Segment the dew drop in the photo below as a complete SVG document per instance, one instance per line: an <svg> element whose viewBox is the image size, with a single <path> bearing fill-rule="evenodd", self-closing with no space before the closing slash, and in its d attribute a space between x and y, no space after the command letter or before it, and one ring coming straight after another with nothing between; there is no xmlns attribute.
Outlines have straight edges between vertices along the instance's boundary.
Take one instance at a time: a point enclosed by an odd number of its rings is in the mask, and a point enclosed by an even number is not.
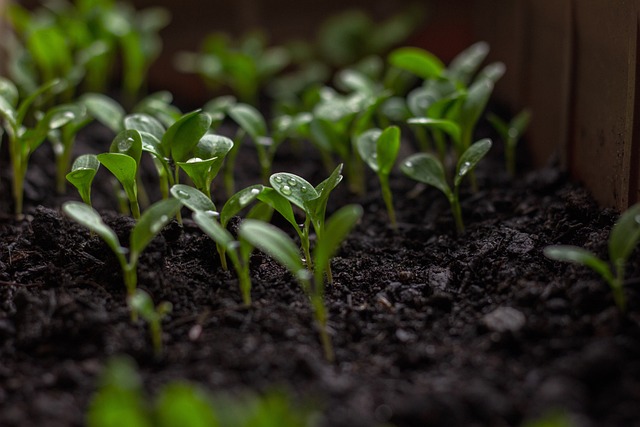
<svg viewBox="0 0 640 427"><path fill-rule="evenodd" d="M276 176L274 179L275 182L278 183L282 183L283 180L282 179L280 176Z"/></svg>
<svg viewBox="0 0 640 427"><path fill-rule="evenodd" d="M284 185L281 190L284 195L291 195L292 193L291 187L287 185Z"/></svg>
<svg viewBox="0 0 640 427"><path fill-rule="evenodd" d="M288 184L292 187L295 187L297 185L297 181L291 178L288 180Z"/></svg>
<svg viewBox="0 0 640 427"><path fill-rule="evenodd" d="M150 229L152 233L157 233L161 230L164 225L168 220L169 219L167 215L162 215L158 220L151 225Z"/></svg>
<svg viewBox="0 0 640 427"><path fill-rule="evenodd" d="M469 170L471 166L471 163L469 162L464 162L460 167L458 175L460 176L464 176Z"/></svg>
<svg viewBox="0 0 640 427"><path fill-rule="evenodd" d="M188 159L186 163L196 163L204 161L202 159L198 157L195 157L193 158Z"/></svg>
<svg viewBox="0 0 640 427"><path fill-rule="evenodd" d="M189 199L190 198L190 194L187 192L183 190L177 190L177 192L176 192L179 198L185 199Z"/></svg>
<svg viewBox="0 0 640 427"><path fill-rule="evenodd" d="M220 216L219 212L212 210L207 210L203 212L208 216L212 218L217 218Z"/></svg>
<svg viewBox="0 0 640 427"><path fill-rule="evenodd" d="M406 167L410 169L414 168L413 167L413 163L411 161L407 161L405 164Z"/></svg>
<svg viewBox="0 0 640 427"><path fill-rule="evenodd" d="M301 186L300 190L302 193L306 193L307 191L307 187L305 186Z"/></svg>
<svg viewBox="0 0 640 427"><path fill-rule="evenodd" d="M260 194L261 190L257 188L255 188L251 190L251 194L253 195L257 195Z"/></svg>

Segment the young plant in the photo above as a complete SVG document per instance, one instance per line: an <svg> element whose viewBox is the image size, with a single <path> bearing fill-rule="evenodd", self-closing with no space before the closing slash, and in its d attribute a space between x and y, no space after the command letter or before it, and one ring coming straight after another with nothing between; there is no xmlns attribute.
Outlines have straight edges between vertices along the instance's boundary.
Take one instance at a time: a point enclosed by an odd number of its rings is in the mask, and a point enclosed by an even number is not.
<svg viewBox="0 0 640 427"><path fill-rule="evenodd" d="M227 256L230 259L239 281L239 286L244 304L248 307L251 303L251 282L249 274L249 262L253 247L244 240L235 238L226 228L229 220L256 199L265 188L261 185L254 185L241 190L232 196L225 204L220 213L216 212L214 203L204 194L195 188L184 185L178 184L171 188L172 195L178 199L187 207L193 211L193 219L203 232L215 241L223 269L227 271ZM247 217L257 219L266 220L270 219L272 211L268 205L259 204L250 211ZM219 217L219 223L215 217Z"/></svg>
<svg viewBox="0 0 640 427"><path fill-rule="evenodd" d="M626 265L628 259L640 240L640 204L636 204L623 213L613 227L608 241L609 263L600 259L593 253L580 247L564 245L557 245L549 246L544 249L544 255L553 260L575 263L589 267L597 273L607 282L611 289L615 303L622 312L626 310L626 300L623 289Z"/></svg>
<svg viewBox="0 0 640 427"><path fill-rule="evenodd" d="M202 191L207 197L211 198L211 185L220 170L222 166L226 155L233 148L234 144L230 139L223 136L211 134L207 134L202 137L189 155L189 160L175 162L190 178L198 190Z"/></svg>
<svg viewBox="0 0 640 427"><path fill-rule="evenodd" d="M329 195L342 179L342 164L339 164L328 178L315 187L299 176L287 172L273 174L270 178L270 182L274 190L291 204L301 209L305 214L305 221L301 228L292 218L293 214L290 210L281 210L281 204L277 204L277 200L271 200L272 206L288 220L294 227L300 238L303 251L308 268L312 271L313 265L310 250L310 231L313 226L318 242L323 241L325 234L324 230L326 210ZM330 284L332 281L330 269L327 269L328 277Z"/></svg>
<svg viewBox="0 0 640 427"><path fill-rule="evenodd" d="M28 127L25 123L27 114L35 103L53 95L65 87L62 81L55 80L42 86L19 103L16 87L9 81L0 77L0 85L3 89L0 93L0 119L2 119L2 126L7 135L10 160L13 170L13 179L12 186L16 215L21 215L23 208L23 198L24 182L30 157L35 150L43 143L50 131L60 128L83 114L82 108L74 104L65 104L51 108L38 119L35 127Z"/></svg>
<svg viewBox="0 0 640 427"><path fill-rule="evenodd" d="M456 230L459 235L464 232L464 226L459 199L459 187L464 177L473 170L480 160L485 156L492 146L491 139L482 139L471 145L460 157L457 163L455 175L453 181L453 188L452 190L445 176L444 166L437 157L429 153L421 153L415 154L406 159L401 165L401 169L406 175L415 180L435 187L444 193L450 204L456 226Z"/></svg>
<svg viewBox="0 0 640 427"><path fill-rule="evenodd" d="M67 181L76 187L81 198L88 206L92 206L91 199L91 189L93 180L99 168L100 163L96 155L90 154L85 154L78 157L73 164L71 170L66 176Z"/></svg>
<svg viewBox="0 0 640 427"><path fill-rule="evenodd" d="M140 209L138 199L138 192L137 179L138 167L142 152L142 138L139 132L135 130L126 130L119 133L113 141L110 148L110 152L97 155L98 161L110 171L121 184L129 202L132 215L136 219L140 218Z"/></svg>
<svg viewBox="0 0 640 427"><path fill-rule="evenodd" d="M531 117L531 112L525 109L518 114L509 122L503 120L495 114L491 114L487 117L489 121L500 135L505 145L505 158L506 168L510 176L514 177L516 173L516 148L519 141L525 132L529 124Z"/></svg>
<svg viewBox="0 0 640 427"><path fill-rule="evenodd" d="M148 324L154 353L157 358L161 357L163 352L162 337L162 328L161 324L163 320L172 310L172 304L166 301L161 303L156 306L148 293L140 289L136 289L134 293L128 297L128 303L133 313L138 313Z"/></svg>
<svg viewBox="0 0 640 427"><path fill-rule="evenodd" d="M103 222L98 212L86 204L79 202L65 202L62 208L66 215L102 238L115 255L122 269L124 283L127 290L128 296L133 296L137 287L137 268L139 257L149 243L177 213L182 205L175 199L166 199L156 203L146 210L130 233L129 249L122 246L115 232Z"/></svg>
<svg viewBox="0 0 640 427"><path fill-rule="evenodd" d="M377 175L381 186L382 196L385 203L392 228L397 228L397 224L392 195L389 185L389 176L397 158L398 153L400 146L400 129L395 126L391 126L382 131L379 129L370 129L359 136L356 141L360 156Z"/></svg>
<svg viewBox="0 0 640 427"><path fill-rule="evenodd" d="M329 271L330 259L362 215L362 208L357 205L349 205L338 210L326 223L326 237L317 244L313 252L315 272L311 274L300 257L300 252L294 241L283 231L274 226L262 221L246 220L240 226L239 235L251 244L267 254L288 269L299 283L304 292L310 300L315 318L320 332L321 341L326 359L331 362L335 359L330 337L327 332L328 315L324 301L324 274Z"/></svg>

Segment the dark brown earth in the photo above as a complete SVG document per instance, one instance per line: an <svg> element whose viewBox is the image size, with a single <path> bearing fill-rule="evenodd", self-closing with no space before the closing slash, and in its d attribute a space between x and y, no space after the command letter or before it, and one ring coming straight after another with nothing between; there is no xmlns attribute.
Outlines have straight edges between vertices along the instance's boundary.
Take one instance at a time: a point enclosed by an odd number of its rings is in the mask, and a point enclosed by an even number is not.
<svg viewBox="0 0 640 427"><path fill-rule="evenodd" d="M586 193L551 167L510 181L496 159L479 168L480 193L462 192L467 233L457 238L444 196L430 188L411 198L414 183L398 175L392 182L400 223L397 232L387 226L375 178L369 175L370 194L362 199L349 195L344 184L331 199L331 210L355 200L363 205L366 214L333 261L335 284L326 293L336 357L334 365L324 360L308 302L290 275L268 258L255 253L252 262L253 306L243 309L235 275L221 270L213 244L187 219L182 229L174 222L146 250L139 265L139 286L150 292L156 302L171 301L175 310L164 323L165 357L154 359L144 323L131 324L118 263L104 243L59 214L60 198L51 197L50 170L41 166L48 154L45 148L35 156L27 188L28 218L18 221L12 217L6 152L0 162L0 426L82 426L83 415L106 360L123 352L137 360L146 388L151 394L166 382L180 378L200 383L213 392L260 391L282 386L304 400L314 400L323 411L322 427L371 427L387 422L397 426L516 426L559 408L571 415L577 426L640 426L640 264L635 254L628 272L629 312L620 314L605 283L586 268L552 262L542 255L543 247L556 243L579 244L605 257L607 236L617 215L598 209ZM304 162L285 146L275 169L296 172L317 184L323 177L314 161ZM124 243L133 221L110 212L114 205L97 187L95 203ZM253 153L245 151L240 172L249 184L254 162Z"/></svg>

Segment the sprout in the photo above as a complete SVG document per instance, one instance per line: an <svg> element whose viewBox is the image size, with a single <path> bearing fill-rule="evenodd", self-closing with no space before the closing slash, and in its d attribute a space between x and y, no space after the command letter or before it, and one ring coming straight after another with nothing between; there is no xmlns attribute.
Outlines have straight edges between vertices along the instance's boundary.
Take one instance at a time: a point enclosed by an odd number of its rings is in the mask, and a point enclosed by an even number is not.
<svg viewBox="0 0 640 427"><path fill-rule="evenodd" d="M126 194L133 217L137 219L140 218L140 210L138 200L137 174L142 150L142 138L139 132L135 130L126 130L119 133L113 141L110 148L110 152L97 155L99 162L107 168L121 184Z"/></svg>
<svg viewBox="0 0 640 427"><path fill-rule="evenodd" d="M179 161L175 163L190 177L197 189L203 192L207 197L211 198L211 184L221 168L225 157L235 144L231 140L222 136L209 134L203 136L196 145L192 153L193 157L183 162Z"/></svg>
<svg viewBox="0 0 640 427"><path fill-rule="evenodd" d="M154 353L157 358L161 357L163 352L162 337L162 328L161 324L163 319L172 311L172 304L168 302L163 302L155 306L151 298L148 293L140 289L136 289L134 293L128 297L128 303L132 312L137 313L148 323Z"/></svg>
<svg viewBox="0 0 640 427"><path fill-rule="evenodd" d="M171 188L171 193L185 206L193 211L193 219L208 236L215 241L223 269L228 270L226 257L229 257L238 277L240 289L245 306L251 305L251 283L249 273L249 262L253 247L243 239L237 240L226 228L228 221L240 211L256 199L265 188L261 185L254 185L246 188L233 195L225 204L220 213L216 212L216 207L208 197L197 189L185 185L177 184ZM248 217L267 220L271 217L271 208L267 205L260 204L249 212Z"/></svg>
<svg viewBox="0 0 640 427"><path fill-rule="evenodd" d="M270 182L277 194L292 204L303 210L306 215L303 227L297 225L292 211L275 198L268 193L260 199L268 203L293 225L300 238L303 251L307 264L311 270L312 266L310 251L310 243L309 238L312 225L318 242L322 241L325 235L324 231L326 208L330 193L342 181L342 164L340 164L327 179L314 188L310 183L295 174L287 173L275 173L270 178ZM332 283L331 270L327 269L328 279Z"/></svg>
<svg viewBox="0 0 640 427"><path fill-rule="evenodd" d="M377 175L379 179L381 187L383 199L386 206L392 228L397 228L397 223L393 203L392 194L389 185L389 176L396 160L400 146L400 129L394 125L382 131L379 129L372 129L365 132L359 136L356 140L357 147L361 157Z"/></svg>
<svg viewBox="0 0 640 427"><path fill-rule="evenodd" d="M477 164L487 153L492 145L491 139L482 139L470 146L460 157L457 164L455 177L453 181L454 185L452 190L446 179L443 165L438 158L431 154L427 153L421 153L413 155L406 159L401 166L402 171L411 178L417 181L434 186L444 193L449 201L455 221L457 233L461 235L464 231L464 227L459 199L459 187L463 177L473 170Z"/></svg>
<svg viewBox="0 0 640 427"><path fill-rule="evenodd" d="M516 172L516 148L519 141L528 127L531 117L531 112L525 109L518 114L508 123L493 113L489 115L488 119L493 126L500 135L505 145L505 156L506 168L510 176L514 177Z"/></svg>
<svg viewBox="0 0 640 427"><path fill-rule="evenodd" d="M23 210L24 182L29 160L32 153L40 146L51 131L64 126L83 114L83 110L80 106L73 104L65 104L51 108L40 118L34 128L27 128L24 124L27 114L36 101L42 101L65 88L65 84L59 80L52 81L40 87L20 102L17 95L17 88L8 80L0 78L0 85L3 89L0 93L0 118L2 122L2 126L8 137L10 161L13 169L13 179L12 186L16 215L21 215Z"/></svg>
<svg viewBox="0 0 640 427"><path fill-rule="evenodd" d="M100 163L96 155L86 154L78 157L73 163L71 172L66 175L66 179L73 185L76 187L82 199L87 205L91 206L91 188L93 180L99 168Z"/></svg>
<svg viewBox="0 0 640 427"><path fill-rule="evenodd" d="M389 63L395 67L401 69L408 71L425 80L437 78L442 75L444 68L444 64L436 56L425 50L413 47L401 47L391 52L388 58Z"/></svg>
<svg viewBox="0 0 640 427"><path fill-rule="evenodd" d="M318 241L313 253L313 262L315 266L315 271L313 275L309 273L300 257L300 252L293 240L281 230L263 221L251 220L245 220L241 225L239 231L241 238L263 251L287 268L299 283L305 293L309 297L313 310L314 316L319 328L322 345L326 359L330 361L334 361L334 354L330 338L327 332L328 315L324 301L324 274L330 270L330 259L362 215L362 208L357 205L349 205L339 209L326 223L326 235L323 239Z"/></svg>
<svg viewBox="0 0 640 427"><path fill-rule="evenodd" d="M139 257L142 252L151 241L161 230L177 213L181 205L177 199L167 199L156 203L147 209L141 217L131 232L129 249L122 247L115 232L103 222L98 212L86 204L78 202L65 202L62 208L66 215L102 238L114 253L122 269L124 282L129 296L133 295L137 286L137 266ZM129 253L128 259L124 254Z"/></svg>
<svg viewBox="0 0 640 427"><path fill-rule="evenodd" d="M617 222L612 228L608 243L609 263L600 259L593 253L580 247L563 245L548 246L544 249L544 253L548 258L559 261L570 262L586 266L598 273L609 285L613 294L614 301L620 310L624 311L626 307L626 300L623 290L626 265L628 259L640 240L640 203L631 207L621 215Z"/></svg>

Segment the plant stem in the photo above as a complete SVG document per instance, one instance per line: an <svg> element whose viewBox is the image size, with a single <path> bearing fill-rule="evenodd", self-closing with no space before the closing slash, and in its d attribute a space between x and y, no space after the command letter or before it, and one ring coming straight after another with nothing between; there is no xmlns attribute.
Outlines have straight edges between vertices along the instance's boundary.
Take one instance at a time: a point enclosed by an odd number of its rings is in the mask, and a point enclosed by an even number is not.
<svg viewBox="0 0 640 427"><path fill-rule="evenodd" d="M451 207L455 222L456 226L456 231L458 235L462 235L465 230L464 224L462 218L461 207L459 201L458 187L456 187L453 194L451 195L450 200Z"/></svg>
<svg viewBox="0 0 640 427"><path fill-rule="evenodd" d="M388 214L391 225L393 229L397 229L397 222L393 202L392 194L389 185L389 179L388 175L379 175L382 193L383 200L385 204Z"/></svg>

